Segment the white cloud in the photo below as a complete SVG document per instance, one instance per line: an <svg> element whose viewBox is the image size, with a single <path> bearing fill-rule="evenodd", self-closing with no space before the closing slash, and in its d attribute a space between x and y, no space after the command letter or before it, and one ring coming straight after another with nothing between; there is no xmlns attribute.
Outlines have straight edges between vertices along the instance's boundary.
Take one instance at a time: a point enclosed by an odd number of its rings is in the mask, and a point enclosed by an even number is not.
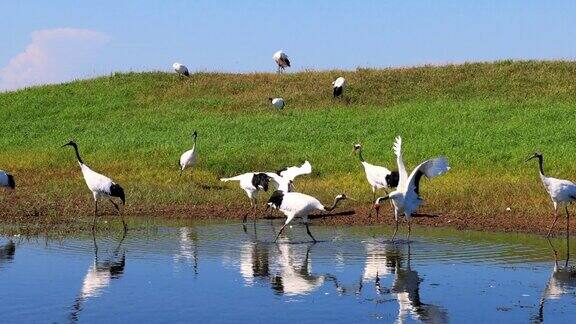
<svg viewBox="0 0 576 324"><path fill-rule="evenodd" d="M110 41L110 37L105 34L96 31L85 29L63 28L40 30L32 32L32 40L27 46L25 50L11 59L7 65L0 70L0 91L13 90L33 85L64 82L77 78L85 77L94 72L94 68L92 64L105 44Z"/></svg>

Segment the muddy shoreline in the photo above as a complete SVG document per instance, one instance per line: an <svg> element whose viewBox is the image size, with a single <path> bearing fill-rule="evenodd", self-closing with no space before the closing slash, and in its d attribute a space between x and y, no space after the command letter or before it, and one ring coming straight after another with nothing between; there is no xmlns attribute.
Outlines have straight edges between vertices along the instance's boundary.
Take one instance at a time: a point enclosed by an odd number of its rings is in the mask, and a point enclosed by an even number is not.
<svg viewBox="0 0 576 324"><path fill-rule="evenodd" d="M449 214L437 214L424 210L423 213L418 214L413 217L412 224L424 227L447 227L462 230L492 231L529 233L545 235L553 219L552 213L546 217L525 217L521 215L509 213L486 215L463 214L459 213ZM312 225L349 226L372 226L381 225L390 227L394 225L394 217L391 207L389 211L382 207L379 217L375 217L375 212L370 207L357 207L355 208L342 208L330 213L315 213L310 216ZM248 209L240 209L229 206L192 206L194 207L169 208L151 213L142 213L142 215L154 217L163 217L175 219L214 219L241 220L248 214L248 222L252 221L252 211ZM280 220L285 217L277 211L265 213L263 209L259 209L257 213L257 220L262 220L272 218ZM553 232L555 235L565 233L566 217L560 217Z"/></svg>
<svg viewBox="0 0 576 324"><path fill-rule="evenodd" d="M553 219L552 212L548 215L536 215L528 216L517 213L509 212L486 215L458 213L435 213L431 210L423 209L421 213L414 216L411 224L423 227L444 227L462 230L473 230L499 232L517 232L522 233L545 234ZM53 205L39 209L33 206L16 210L6 207L0 214L0 223L16 225L21 228L30 225L47 229L62 225L81 230L88 225L92 218L92 212L88 207L76 205L72 206ZM133 208L129 206L122 211L127 218L142 218L182 220L241 220L248 214L248 223L253 221L253 210L244 206L224 205L168 205ZM382 208L380 216L376 217L373 209L367 206L353 207L346 206L329 213L315 213L310 216L312 226L376 226L380 225L392 227L394 223L392 208ZM256 213L256 219L260 221L271 218L279 221L285 218L279 211L264 211L264 207L260 206ZM99 211L99 219L108 220L111 224L118 216L117 212L108 206ZM553 231L554 235L564 235L566 226L566 218L561 216Z"/></svg>

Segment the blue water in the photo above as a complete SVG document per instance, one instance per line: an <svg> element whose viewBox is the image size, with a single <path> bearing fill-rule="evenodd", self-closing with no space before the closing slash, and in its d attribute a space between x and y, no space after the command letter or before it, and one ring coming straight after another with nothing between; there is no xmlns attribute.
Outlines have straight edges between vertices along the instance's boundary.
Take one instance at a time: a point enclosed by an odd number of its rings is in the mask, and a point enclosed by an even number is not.
<svg viewBox="0 0 576 324"><path fill-rule="evenodd" d="M452 236L442 232L428 231L414 234L410 243L402 239L392 244L370 230L323 227L311 228L320 243L309 243L304 230L295 224L276 245L271 241L279 227L264 222L255 229L248 225L246 233L240 224L225 223L193 224L183 227L162 226L133 229L123 238L121 232L114 232L53 240L41 237L31 238L0 236L0 319L1 323L134 322L276 322L287 323L330 322L339 323L362 322L429 322L434 323L455 322L576 322L576 272L565 270L563 260L556 269L553 254L542 237L533 236L534 244L518 239L500 240L489 234L481 234Z"/></svg>

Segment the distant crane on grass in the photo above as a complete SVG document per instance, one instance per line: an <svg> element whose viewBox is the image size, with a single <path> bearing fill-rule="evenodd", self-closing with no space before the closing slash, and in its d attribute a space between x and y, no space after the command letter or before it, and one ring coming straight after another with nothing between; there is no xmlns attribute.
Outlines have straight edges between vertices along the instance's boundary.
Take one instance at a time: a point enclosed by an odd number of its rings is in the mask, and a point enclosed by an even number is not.
<svg viewBox="0 0 576 324"><path fill-rule="evenodd" d="M284 108L285 106L285 102L283 98L268 98L268 99L273 106L280 110Z"/></svg>
<svg viewBox="0 0 576 324"><path fill-rule="evenodd" d="M290 67L291 65L290 61L287 55L281 50L279 50L273 54L273 58L276 63L278 66L278 73L284 71L286 67Z"/></svg>
<svg viewBox="0 0 576 324"><path fill-rule="evenodd" d="M197 157L198 153L196 149L197 133L197 131L194 131L192 135L193 141L193 148L187 151L182 154L179 161L180 171L180 175L181 177L182 173L187 166L194 167L196 164Z"/></svg>
<svg viewBox="0 0 576 324"><path fill-rule="evenodd" d="M332 82L333 90L333 97L336 98L342 96L344 91L347 86L347 82L344 77L339 77L334 81Z"/></svg>
<svg viewBox="0 0 576 324"><path fill-rule="evenodd" d="M173 68L178 75L188 77L190 76L188 68L184 65L177 62L173 64Z"/></svg>

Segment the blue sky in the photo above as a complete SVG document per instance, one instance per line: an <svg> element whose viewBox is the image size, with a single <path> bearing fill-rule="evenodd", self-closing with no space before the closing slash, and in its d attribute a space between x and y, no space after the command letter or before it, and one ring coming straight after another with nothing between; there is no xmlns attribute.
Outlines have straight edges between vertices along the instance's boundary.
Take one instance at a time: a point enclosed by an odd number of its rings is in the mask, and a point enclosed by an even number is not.
<svg viewBox="0 0 576 324"><path fill-rule="evenodd" d="M545 1L519 0L467 0L327 1L142 1L68 1L64 0L38 1L0 1L1 20L0 47L0 90L19 88L31 84L57 82L109 73L115 71L170 70L174 60L183 63L192 70L244 72L276 70L270 55L282 48L290 57L294 67L290 70L403 66L511 59L576 59L576 0Z"/></svg>

